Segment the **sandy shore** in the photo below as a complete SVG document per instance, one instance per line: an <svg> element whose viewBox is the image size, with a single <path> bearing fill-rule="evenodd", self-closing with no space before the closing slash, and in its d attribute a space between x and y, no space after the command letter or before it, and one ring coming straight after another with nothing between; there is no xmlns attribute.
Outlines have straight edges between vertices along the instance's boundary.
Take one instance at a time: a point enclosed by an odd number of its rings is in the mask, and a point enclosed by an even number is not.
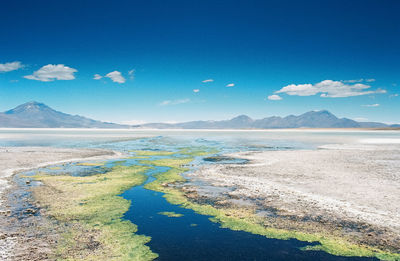
<svg viewBox="0 0 400 261"><path fill-rule="evenodd" d="M11 179L12 175L18 172L50 165L68 162L87 160L101 160L121 157L122 153L107 150L97 149L71 149L63 148L41 147L0 147L0 216L7 216L10 206L5 205L6 199L6 194L7 190L11 189L12 184ZM13 229L9 227L9 221L5 218L1 218L0 225L0 260L12 260L15 255L14 247L18 244L21 238L16 232L10 233ZM19 252L23 251L23 249L19 249Z"/></svg>
<svg viewBox="0 0 400 261"><path fill-rule="evenodd" d="M208 181L211 185L223 187L235 187L236 189L228 194L233 198L246 199L255 199L267 209L276 209L279 215L294 216L299 219L318 220L322 217L334 224L342 223L363 224L371 231L378 231L384 245L386 240L390 240L389 244L400 251L400 152L400 146L396 145L330 145L316 150L249 152L235 153L227 156L250 160L248 164L220 164L206 166L191 174L192 177Z"/></svg>

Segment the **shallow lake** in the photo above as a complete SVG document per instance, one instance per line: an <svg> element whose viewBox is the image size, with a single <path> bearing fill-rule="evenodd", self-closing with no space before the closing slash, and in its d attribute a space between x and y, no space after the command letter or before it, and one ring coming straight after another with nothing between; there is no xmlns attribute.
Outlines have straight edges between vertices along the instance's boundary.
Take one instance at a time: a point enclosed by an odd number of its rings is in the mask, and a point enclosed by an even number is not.
<svg viewBox="0 0 400 261"><path fill-rule="evenodd" d="M148 244L151 250L159 254L158 260L372 260L374 259L350 257L352 258L333 256L321 251L303 251L299 248L311 244L295 240L277 240L254 234L222 228L216 223L210 221L208 216L200 215L191 210L170 204L162 197L163 193L147 190L141 185L125 191L121 196L132 201L130 209L123 217L138 226L138 233L152 237ZM20 130L16 131L0 130L0 146L45 146L68 147L82 147L112 149L128 153L132 150L178 150L183 147L192 146L217 148L221 153L249 150L280 150L316 148L321 145L328 144L368 144L379 142L387 143L391 141L398 142L400 138L400 132L340 131L241 131L145 131L117 130L113 131L77 130ZM104 170L97 166L78 166L74 164L65 164L61 169L57 170L44 169L54 174L85 175L100 173ZM153 180L153 175L167 170L167 167L157 167L147 172L149 182ZM204 164L212 164L219 163L212 160L205 161L201 158L195 158L194 167ZM173 212L184 215L180 217L170 217L160 214L160 212ZM119 164L139 164L136 160L131 159ZM113 166L117 161L108 161L105 167ZM228 161L232 159L223 159Z"/></svg>

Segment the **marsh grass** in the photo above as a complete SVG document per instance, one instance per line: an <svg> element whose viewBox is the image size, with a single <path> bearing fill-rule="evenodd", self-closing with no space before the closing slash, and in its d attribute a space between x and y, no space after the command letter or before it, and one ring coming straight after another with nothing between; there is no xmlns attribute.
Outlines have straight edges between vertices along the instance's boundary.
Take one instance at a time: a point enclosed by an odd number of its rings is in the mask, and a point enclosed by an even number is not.
<svg viewBox="0 0 400 261"><path fill-rule="evenodd" d="M59 244L54 257L58 260L153 260L158 256L145 245L149 241L150 237L135 234L138 228L129 221L121 219L123 215L128 209L131 202L117 195L130 188L142 184L146 179L144 172L151 168L143 166L115 166L108 173L82 177L77 177L61 175L57 176L40 173L32 177L45 185L34 188L34 195L38 202L47 209L47 214L59 223L59 229L63 227Z"/></svg>

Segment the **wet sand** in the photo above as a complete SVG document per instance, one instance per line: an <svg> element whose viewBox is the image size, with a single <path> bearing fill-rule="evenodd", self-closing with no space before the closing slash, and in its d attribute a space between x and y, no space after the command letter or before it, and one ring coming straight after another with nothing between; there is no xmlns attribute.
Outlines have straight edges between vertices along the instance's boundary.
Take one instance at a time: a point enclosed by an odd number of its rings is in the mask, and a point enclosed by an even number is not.
<svg viewBox="0 0 400 261"><path fill-rule="evenodd" d="M25 219L24 224L17 224L21 221L9 217L11 206L7 203L8 197L14 190L11 178L15 173L27 170L55 164L85 160L101 160L113 158L120 158L122 154L112 151L100 149L74 149L43 147L1 147L0 150L0 242L0 260L26 260L29 256L29 260L45 260L39 256L35 256L36 252L46 253L48 246L46 242L42 242L29 235L34 233L29 230L29 226L34 227L45 220L34 219L29 213ZM24 231L17 231L24 226ZM42 251L35 251L40 248ZM31 256L28 255L32 252ZM40 227L44 224L40 224Z"/></svg>
<svg viewBox="0 0 400 261"><path fill-rule="evenodd" d="M355 144L351 145L331 145L322 147L318 150L243 152L231 154L226 156L250 160L248 164L217 164L204 166L199 170L192 173L191 177L205 181L214 186L225 187L234 187L235 189L227 194L233 199L255 199L266 209L273 209L281 216L297 217L297 220L321 220L334 226L342 227L343 223L352 224L360 224L369 231L369 238L377 244L383 246L388 245L400 252L400 146L396 144L389 145L365 144ZM349 228L349 233L354 233L353 229Z"/></svg>

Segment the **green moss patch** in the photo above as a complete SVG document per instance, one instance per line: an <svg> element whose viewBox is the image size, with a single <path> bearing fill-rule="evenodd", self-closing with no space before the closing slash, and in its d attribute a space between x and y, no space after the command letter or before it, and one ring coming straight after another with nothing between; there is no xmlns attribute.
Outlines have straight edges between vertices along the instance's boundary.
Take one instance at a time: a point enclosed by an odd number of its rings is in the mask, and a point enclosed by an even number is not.
<svg viewBox="0 0 400 261"><path fill-rule="evenodd" d="M105 164L105 162L80 162L82 163L78 163L75 165L80 166L104 166Z"/></svg>
<svg viewBox="0 0 400 261"><path fill-rule="evenodd" d="M45 175L41 173L33 177L45 184L34 189L34 195L40 205L46 207L48 215L56 220L58 224L58 229L62 231L62 237L60 241L54 258L58 260L153 260L158 256L145 245L149 241L150 237L135 234L137 230L136 226L130 222L122 219L123 215L129 208L131 202L117 195L134 186L142 184L146 179L144 172L151 168L144 166L115 166L108 173L82 177Z"/></svg>

